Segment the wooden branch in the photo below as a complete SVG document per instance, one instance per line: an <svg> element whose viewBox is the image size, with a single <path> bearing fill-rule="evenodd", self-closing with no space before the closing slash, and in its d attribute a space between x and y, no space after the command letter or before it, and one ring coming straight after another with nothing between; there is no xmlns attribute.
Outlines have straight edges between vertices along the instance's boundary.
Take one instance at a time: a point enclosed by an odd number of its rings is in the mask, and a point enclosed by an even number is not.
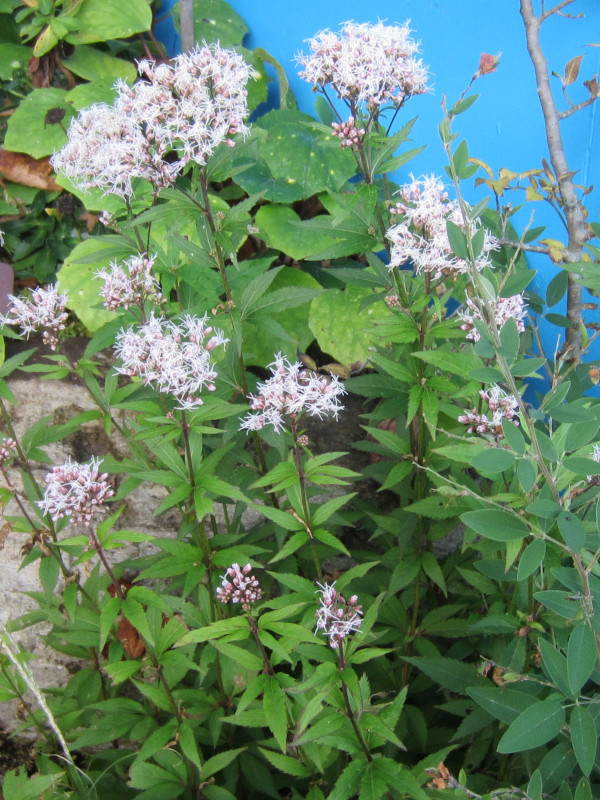
<svg viewBox="0 0 600 800"><path fill-rule="evenodd" d="M540 25L546 19L554 14L558 13L563 8L569 5L575 1L573 0L564 0L559 3L548 11L543 11L539 18Z"/></svg>
<svg viewBox="0 0 600 800"><path fill-rule="evenodd" d="M568 117L591 104L600 98L597 94L578 104L572 104L569 109L559 112L559 117L561 120Z"/></svg>
<svg viewBox="0 0 600 800"><path fill-rule="evenodd" d="M572 179L572 173L567 162L560 129L561 114L557 108L552 93L547 63L540 43L539 30L544 19L570 4L574 0L565 0L537 17L534 12L532 0L520 0L520 8L525 27L528 51L534 67L538 94L542 108L551 163L558 182L560 204L564 211L567 223L568 243L565 252L565 262L576 263L581 261L583 247L588 238L585 222L584 208L578 198ZM582 286L575 281L579 276L574 273L568 273L567 316L571 324L566 333L566 343L576 360L581 352Z"/></svg>
<svg viewBox="0 0 600 800"><path fill-rule="evenodd" d="M499 245L530 252L540 253L546 255L550 255L550 249L543 245L531 245L518 241L510 240L505 238L501 238L497 241Z"/></svg>

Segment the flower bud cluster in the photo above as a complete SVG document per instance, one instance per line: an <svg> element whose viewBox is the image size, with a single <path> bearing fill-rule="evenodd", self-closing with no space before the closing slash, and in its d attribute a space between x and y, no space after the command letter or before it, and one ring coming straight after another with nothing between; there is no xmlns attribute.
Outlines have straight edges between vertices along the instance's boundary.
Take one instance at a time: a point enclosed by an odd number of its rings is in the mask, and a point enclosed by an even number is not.
<svg viewBox="0 0 600 800"><path fill-rule="evenodd" d="M192 410L202 405L203 401L199 394L202 390L213 391L217 374L210 360L210 352L216 347L224 344L228 341L220 330L215 330L207 324L207 315L201 318L187 315L178 323L156 318L153 313L148 322L137 328L132 327L118 333L114 350L123 363L117 370L119 374L140 378L145 385L152 385L160 392L173 395L178 401L178 409Z"/></svg>
<svg viewBox="0 0 600 800"><path fill-rule="evenodd" d="M350 116L346 122L338 123L332 122L332 128L335 136L340 139L342 148L350 147L361 148L366 131L363 127L359 129L355 122L354 116Z"/></svg>
<svg viewBox="0 0 600 800"><path fill-rule="evenodd" d="M445 276L453 277L457 274L470 272L469 262L454 255L447 233L447 222L450 221L463 229L464 223L458 202L449 200L447 192L441 180L432 174L417 180L413 177L412 182L399 189L400 200L390 213L403 216L403 221L388 230L386 236L392 244L389 269L411 263L417 273L430 273L435 279ZM497 247L496 241L486 230L482 249L474 264L478 271L490 265L489 252ZM474 222L468 232L471 237L478 231Z"/></svg>
<svg viewBox="0 0 600 800"><path fill-rule="evenodd" d="M146 179L157 189L171 185L190 160L204 166L216 147L223 142L233 145L232 135L248 133L244 121L248 114L246 85L251 69L236 52L216 45L205 45L174 59L173 64L140 61L139 71L148 80L139 80L132 88L122 81L116 84L117 97L112 106L101 103L83 109L70 125L67 144L52 158L53 169L64 174L81 189L100 188L106 193L128 198L134 193L134 178Z"/></svg>
<svg viewBox="0 0 600 800"><path fill-rule="evenodd" d="M54 351L59 343L59 334L64 328L68 316L66 312L67 294L59 294L56 285L32 290L30 298L8 295L11 305L7 315L0 315L0 325L19 325L21 329L21 334L27 338L33 333L42 332L43 341Z"/></svg>
<svg viewBox="0 0 600 800"><path fill-rule="evenodd" d="M362 623L362 606L358 604L358 598L355 594L347 600L336 590L334 584L316 584L320 587L317 593L321 594L320 603L315 615L317 619L315 633L322 630L329 638L331 647L336 649L341 641L352 632L360 631Z"/></svg>
<svg viewBox="0 0 600 800"><path fill-rule="evenodd" d="M4 438L0 443L0 468L4 467L7 461L11 458L16 447L16 443L14 439L10 438Z"/></svg>
<svg viewBox="0 0 600 800"><path fill-rule="evenodd" d="M411 39L408 24L391 26L380 22L374 25L349 22L344 25L339 33L323 30L307 41L311 52L308 56L300 52L295 59L303 68L299 76L323 92L330 85L338 96L352 108L358 103L365 103L369 112L377 111L381 106L389 104L398 107L410 96L426 92L428 74L421 61L415 58L419 45Z"/></svg>
<svg viewBox="0 0 600 800"><path fill-rule="evenodd" d="M527 310L522 294L505 298L500 297L490 303L498 330L511 318L515 319L518 331L522 332L526 329L524 320ZM476 342L480 340L481 336L474 324L475 320L483 321L483 316L480 309L471 298L466 298L466 305L469 310L459 309L458 314L463 323L460 327L467 332L466 339Z"/></svg>
<svg viewBox="0 0 600 800"><path fill-rule="evenodd" d="M250 564L246 564L242 569L236 562L226 570L225 576L222 576L222 581L221 586L217 588L216 593L220 601L225 604L230 602L235 604L240 603L245 611L250 611L250 603L257 602L262 597L262 590L257 579L251 572L252 568Z"/></svg>
<svg viewBox="0 0 600 800"><path fill-rule="evenodd" d="M122 266L112 261L109 270L104 269L97 272L95 277L104 281L100 293L104 299L105 306L108 310L127 309L132 306L143 306L148 300L157 305L165 302L165 298L161 295L160 287L152 272L155 261L154 257L149 257L145 254L139 254L126 260Z"/></svg>
<svg viewBox="0 0 600 800"><path fill-rule="evenodd" d="M114 493L106 479L108 474L99 474L100 460L93 457L90 462L82 464L68 460L65 464L54 467L52 471L46 475L45 480L47 486L43 500L38 502L39 507L56 522L64 517L72 517L74 521L89 524L94 514L98 511L101 504L110 498Z"/></svg>
<svg viewBox="0 0 600 800"><path fill-rule="evenodd" d="M325 377L303 369L301 364L297 363L292 364L280 354L277 354L273 363L269 365L273 376L264 383L259 383L257 395L249 395L250 408L260 413L248 414L243 420L239 428L251 431L259 430L271 424L276 432L281 432L285 428L284 416L297 416L305 412L312 416L323 418L331 414L337 421L338 414L343 408L338 398L346 392L336 375Z"/></svg>
<svg viewBox="0 0 600 800"><path fill-rule="evenodd" d="M459 416L458 421L468 425L468 433L478 433L483 435L490 433L497 437L502 436L502 423L505 419L518 427L519 422L516 418L518 411L518 403L516 397L506 394L498 385L492 385L488 391L482 390L478 394L486 404L491 417L486 413L481 413L475 408Z"/></svg>

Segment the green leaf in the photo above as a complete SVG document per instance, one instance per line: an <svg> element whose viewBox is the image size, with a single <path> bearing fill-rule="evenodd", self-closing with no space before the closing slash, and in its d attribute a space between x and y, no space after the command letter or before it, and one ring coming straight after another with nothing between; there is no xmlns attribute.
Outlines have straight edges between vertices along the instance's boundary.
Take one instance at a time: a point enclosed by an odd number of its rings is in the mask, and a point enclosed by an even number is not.
<svg viewBox="0 0 600 800"><path fill-rule="evenodd" d="M263 747L258 748L268 762L278 770L286 774L301 778L306 778L310 777L310 773L307 767L298 760L289 756L274 752Z"/></svg>
<svg viewBox="0 0 600 800"><path fill-rule="evenodd" d="M124 682L139 672L142 667L142 663L139 661L120 661L122 662L110 663L106 663L103 668L110 678L115 686Z"/></svg>
<svg viewBox="0 0 600 800"><path fill-rule="evenodd" d="M342 772L328 796L328 800L348 800L352 797L356 796L356 793L361 777L364 773L368 762L356 759L351 761Z"/></svg>
<svg viewBox="0 0 600 800"><path fill-rule="evenodd" d="M489 447L489 448L473 457L471 461L471 466L479 472L484 474L495 475L504 472L512 467L515 462L515 456L511 451L498 447Z"/></svg>
<svg viewBox="0 0 600 800"><path fill-rule="evenodd" d="M223 751L208 759L202 766L202 776L205 780L226 767L242 752L247 748L244 747L240 748Z"/></svg>
<svg viewBox="0 0 600 800"><path fill-rule="evenodd" d="M65 38L70 44L87 44L95 42L102 42L114 39L125 39L130 37L134 34L149 31L152 23L152 10L145 0L128 0L125 4L117 0L85 0L79 7L76 14L76 19L78 23L78 30L69 34Z"/></svg>
<svg viewBox="0 0 600 800"><path fill-rule="evenodd" d="M318 507L312 517L312 525L317 526L324 524L335 512L349 501L357 493L351 493L333 498Z"/></svg>
<svg viewBox="0 0 600 800"><path fill-rule="evenodd" d="M495 541L504 542L521 539L529 534L529 529L526 523L519 517L499 509L481 509L483 510L470 511L461 515L460 519L470 528L485 538Z"/></svg>
<svg viewBox="0 0 600 800"><path fill-rule="evenodd" d="M446 220L446 225L448 238L453 252L458 258L468 261L469 259L469 253L467 245L467 240L463 230L450 220Z"/></svg>
<svg viewBox="0 0 600 800"><path fill-rule="evenodd" d="M565 722L565 711L561 704L556 700L549 699L544 701L538 701L522 712L511 724L500 740L497 748L498 752L503 754L527 751L547 743L559 734Z"/></svg>
<svg viewBox="0 0 600 800"><path fill-rule="evenodd" d="M287 715L282 688L275 676L269 676L264 689L263 702L263 710L267 724L273 734L282 753L286 754L287 740Z"/></svg>
<svg viewBox="0 0 600 800"><path fill-rule="evenodd" d="M50 155L65 144L66 136L60 125L50 125L45 122L47 113L53 109L58 108L66 112L61 123L67 127L74 114L74 110L67 102L67 94L64 90L55 88L46 88L42 89L33 89L20 104L8 120L4 146L8 150L26 153L37 159Z"/></svg>
<svg viewBox="0 0 600 800"><path fill-rule="evenodd" d="M452 659L443 657L439 658L405 657L404 659L423 672L442 687L461 694L466 694L467 687L481 683L486 684L485 678L478 679L476 666Z"/></svg>
<svg viewBox="0 0 600 800"><path fill-rule="evenodd" d="M574 619L580 611L580 606L576 598L570 598L568 591L554 590L546 590L534 593L534 598L551 611L566 619Z"/></svg>
<svg viewBox="0 0 600 800"><path fill-rule="evenodd" d="M421 557L421 565L423 570L430 580L438 586L446 597L447 593L446 584L442 570L434 554L428 551L424 551Z"/></svg>
<svg viewBox="0 0 600 800"><path fill-rule="evenodd" d="M570 733L572 745L579 765L584 775L588 776L593 768L596 756L597 746L597 733L594 719L588 709L585 706L577 705L573 708L570 719Z"/></svg>
<svg viewBox="0 0 600 800"><path fill-rule="evenodd" d="M562 693L569 697L573 695L568 682L567 669L567 659L555 647L546 640L540 637L538 640L538 645L542 659L542 667L550 679Z"/></svg>
<svg viewBox="0 0 600 800"><path fill-rule="evenodd" d="M306 543L309 541L309 535L307 531L301 530L296 533L286 542L282 548L269 562L269 565L283 559L287 557L295 552Z"/></svg>
<svg viewBox="0 0 600 800"><path fill-rule="evenodd" d="M576 554L579 554L584 546L586 532L582 521L572 512L562 511L558 517L558 527L565 542Z"/></svg>
<svg viewBox="0 0 600 800"><path fill-rule="evenodd" d="M522 459L518 461L517 468L517 476L522 489L526 493L531 492L536 482L537 476L537 471L536 467L532 461L528 459Z"/></svg>
<svg viewBox="0 0 600 800"><path fill-rule="evenodd" d="M593 800L593 795L591 789L589 778L583 776L579 781L575 791L574 800Z"/></svg>
<svg viewBox="0 0 600 800"><path fill-rule="evenodd" d="M540 566L543 563L546 552L546 542L542 539L535 539L527 545L520 558L518 567L517 580L524 580L534 573Z"/></svg>
<svg viewBox="0 0 600 800"><path fill-rule="evenodd" d="M321 294L312 301L309 314L309 326L323 351L332 355L339 363L347 365L357 362L365 362L369 357L374 338L377 334L376 324L390 315L383 303L369 305L361 309L363 300L371 294L369 290L358 287L349 286L345 291L329 290Z"/></svg>
<svg viewBox="0 0 600 800"><path fill-rule="evenodd" d="M482 708L498 720L507 724L511 723L523 712L536 702L535 698L527 693L508 688L498 688L490 686L467 687L467 694Z"/></svg>
<svg viewBox="0 0 600 800"><path fill-rule="evenodd" d="M89 81L100 79L108 79L114 82L118 79L122 79L132 84L137 78L137 71L134 64L106 53L97 48L82 44L74 48L73 53L67 59L63 59L63 63L68 69L79 77Z"/></svg>
<svg viewBox="0 0 600 800"><path fill-rule="evenodd" d="M218 43L225 48L230 48L240 45L248 32L248 29L242 17L224 0L193 0L193 24L194 38L196 42ZM173 8L172 13L176 28L180 33L180 5L178 1Z"/></svg>
<svg viewBox="0 0 600 800"><path fill-rule="evenodd" d="M590 677L597 663L597 651L595 635L588 621L581 621L573 630L570 635L567 650L567 668L568 682L573 694L577 694Z"/></svg>

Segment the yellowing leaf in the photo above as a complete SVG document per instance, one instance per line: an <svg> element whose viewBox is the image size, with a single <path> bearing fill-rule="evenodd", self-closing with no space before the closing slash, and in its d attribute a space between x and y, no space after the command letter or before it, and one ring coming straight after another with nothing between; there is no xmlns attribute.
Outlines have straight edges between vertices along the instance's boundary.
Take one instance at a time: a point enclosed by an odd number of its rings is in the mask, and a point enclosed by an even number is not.
<svg viewBox="0 0 600 800"><path fill-rule="evenodd" d="M577 78L579 73L580 66L583 59L582 54L571 59L567 64L565 68L565 75L564 84L569 85L573 83Z"/></svg>
<svg viewBox="0 0 600 800"><path fill-rule="evenodd" d="M565 249L565 245L561 242L557 240L551 239L544 239L539 242L547 247L548 247L550 257L554 263L562 263Z"/></svg>

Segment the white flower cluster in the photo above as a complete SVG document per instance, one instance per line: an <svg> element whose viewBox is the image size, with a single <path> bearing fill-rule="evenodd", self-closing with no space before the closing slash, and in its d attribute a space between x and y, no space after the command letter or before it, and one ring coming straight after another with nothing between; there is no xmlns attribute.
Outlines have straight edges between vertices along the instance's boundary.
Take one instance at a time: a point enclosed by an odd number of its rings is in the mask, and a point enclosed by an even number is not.
<svg viewBox="0 0 600 800"><path fill-rule="evenodd" d="M344 638L352 632L360 631L362 623L362 606L358 604L358 598L355 594L347 600L336 590L335 582L330 585L326 583L324 585L318 584L319 588L317 592L321 594L320 605L315 614L317 620L315 632L322 631L329 637L331 648L337 648Z"/></svg>
<svg viewBox="0 0 600 800"><path fill-rule="evenodd" d="M524 302L523 295L519 294L506 298L500 297L491 303L497 328L499 331L510 318L515 319L518 331L522 333L525 329L524 319L526 315L527 307ZM467 332L466 339L476 342L480 340L480 335L474 324L474 320L483 321L483 316L479 308L472 299L467 297L466 304L468 310L460 309L458 314L463 323L460 328Z"/></svg>
<svg viewBox="0 0 600 800"><path fill-rule="evenodd" d="M67 318L66 307L68 301L66 294L59 294L56 285L32 290L30 298L7 295L12 305L6 315L0 315L0 325L19 325L21 329L21 334L27 338L33 333L42 332L43 341L54 351L57 347L59 340L58 336L60 331L64 330Z"/></svg>
<svg viewBox="0 0 600 800"><path fill-rule="evenodd" d="M468 433L476 432L480 434L492 433L497 437L502 435L502 423L505 419L518 427L519 422L516 418L518 411L518 403L515 397L506 393L497 385L492 385L488 391L482 390L478 394L487 405L492 418L488 414L479 412L476 408L459 416L458 421L468 425Z"/></svg>
<svg viewBox="0 0 600 800"><path fill-rule="evenodd" d="M392 246L389 268L400 267L408 262L412 263L416 273L430 273L436 278L469 272L469 263L453 254L447 232L447 220L463 228L463 221L458 202L449 200L447 192L441 180L432 174L411 182L400 189L401 200L391 212L405 217L402 222L389 228L386 235ZM489 252L496 248L496 241L486 230L483 246L475 265L478 271L490 265ZM472 237L477 229L474 223L469 233Z"/></svg>
<svg viewBox="0 0 600 800"><path fill-rule="evenodd" d="M240 603L245 611L250 610L250 604L259 600L262 595L262 590L258 581L253 574L250 574L252 569L251 564L246 564L242 569L237 563L233 563L226 571L225 576L222 576L222 581L221 586L217 588L216 593L220 601L226 604L230 602L235 604Z"/></svg>
<svg viewBox="0 0 600 800"><path fill-rule="evenodd" d="M159 284L152 273L155 259L144 254L139 254L126 260L122 266L112 261L109 270L104 269L97 272L95 277L101 279L104 283L100 293L104 299L105 306L108 310L125 309L135 305L143 307L145 301L149 300L156 305L166 302L161 293Z"/></svg>
<svg viewBox="0 0 600 800"><path fill-rule="evenodd" d="M309 415L321 418L330 415L337 419L339 411L344 410L338 398L346 392L336 375L326 378L304 370L299 362L292 364L279 353L270 367L273 376L264 383L258 384L258 395L249 395L250 408L260 413L247 415L239 428L251 431L259 430L270 424L277 433L285 428L284 417L291 415L297 416L306 411Z"/></svg>
<svg viewBox="0 0 600 800"><path fill-rule="evenodd" d="M99 509L100 505L114 494L112 489L106 480L108 474L99 474L100 460L96 458L92 458L89 463L82 464L68 460L65 464L54 467L52 471L46 475L45 480L47 486L43 500L38 502L39 507L56 522L63 517L71 517L78 522L89 524L95 512Z"/></svg>
<svg viewBox="0 0 600 800"><path fill-rule="evenodd" d="M123 82L116 83L117 97L112 106L100 103L82 110L70 124L67 143L52 159L54 170L61 172L83 190L102 188L105 194L115 194L125 198L131 197L134 191L133 180L141 177L157 188L169 186L190 160L203 165L218 145L225 141L233 146L232 134L248 132L244 122L248 114L246 85L251 69L239 54L216 45L205 45L178 57L171 64L142 61L139 65L140 73L146 77L130 87Z"/></svg>
<svg viewBox="0 0 600 800"><path fill-rule="evenodd" d="M418 44L411 39L409 25L362 24L346 22L339 33L323 30L307 41L311 54L298 53L296 60L304 68L299 74L305 80L321 90L330 85L338 96L352 108L358 103L365 103L370 112L388 103L398 107L409 97L427 91L427 71L415 56L418 51Z"/></svg>
<svg viewBox="0 0 600 800"><path fill-rule="evenodd" d="M192 410L202 405L203 401L199 394L203 389L210 391L215 390L214 381L217 375L210 361L210 351L228 341L220 330L215 330L207 324L207 315L201 318L187 315L179 323L157 318L152 314L148 322L137 328L132 327L119 333L115 345L115 352L122 362L122 366L116 369L118 373L132 377L139 377L145 385L154 385L158 391L173 395L178 401L178 409Z"/></svg>

